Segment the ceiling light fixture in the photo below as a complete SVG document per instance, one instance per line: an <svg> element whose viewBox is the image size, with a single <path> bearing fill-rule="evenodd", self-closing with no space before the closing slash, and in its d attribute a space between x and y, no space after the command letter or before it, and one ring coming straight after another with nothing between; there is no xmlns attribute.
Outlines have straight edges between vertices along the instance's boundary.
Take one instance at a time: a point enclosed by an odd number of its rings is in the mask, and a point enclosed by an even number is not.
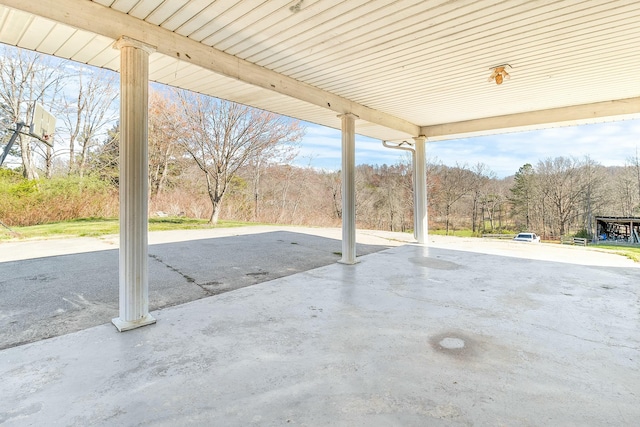
<svg viewBox="0 0 640 427"><path fill-rule="evenodd" d="M491 67L492 73L488 79L488 82L495 81L497 85L502 84L504 80L508 80L510 78L510 74L506 70L507 67L512 68L509 64L504 64L499 66Z"/></svg>

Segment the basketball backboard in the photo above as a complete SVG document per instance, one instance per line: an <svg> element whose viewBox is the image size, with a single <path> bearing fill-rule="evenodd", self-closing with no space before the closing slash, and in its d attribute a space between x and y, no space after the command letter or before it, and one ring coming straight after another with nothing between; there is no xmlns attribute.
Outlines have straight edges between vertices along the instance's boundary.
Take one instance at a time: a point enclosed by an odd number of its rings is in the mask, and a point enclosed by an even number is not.
<svg viewBox="0 0 640 427"><path fill-rule="evenodd" d="M54 116L50 113L40 104L36 102L31 133L38 138L48 143L52 138L55 131L55 124L56 120Z"/></svg>

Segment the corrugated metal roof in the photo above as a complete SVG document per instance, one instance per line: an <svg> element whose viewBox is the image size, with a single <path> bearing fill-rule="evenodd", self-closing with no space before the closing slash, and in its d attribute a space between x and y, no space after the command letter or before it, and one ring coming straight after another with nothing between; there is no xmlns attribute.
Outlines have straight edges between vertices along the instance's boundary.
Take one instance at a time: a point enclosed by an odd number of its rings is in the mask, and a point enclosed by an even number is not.
<svg viewBox="0 0 640 427"><path fill-rule="evenodd" d="M339 127L338 113L354 103L370 110L369 123L358 119L357 132L385 140L410 137L410 126L389 126L391 117L420 127L426 132L449 128L451 133L463 133L467 127L454 124L474 121L476 130L499 125L486 119L554 109L552 114L538 114L538 123L577 119L574 114L563 117L564 107L594 104L590 120L613 114L640 114L640 2L633 0L590 1L472 0L251 0L43 0L36 2L0 0L0 41L97 66L118 70L118 52L111 47L117 35L110 29L121 24L151 39L164 41L150 60L150 79L227 99L325 125ZM232 56L241 64L254 64L284 79L278 84L255 85L244 81L245 71L218 73L209 70L205 58L194 61L163 45L179 44L184 39ZM334 94L340 102L340 108L309 97L296 99L295 93L311 87L319 90L320 98ZM494 65L509 64L511 79L500 85L486 81ZM298 81L302 89L290 88ZM289 85L289 92L280 88Z"/></svg>

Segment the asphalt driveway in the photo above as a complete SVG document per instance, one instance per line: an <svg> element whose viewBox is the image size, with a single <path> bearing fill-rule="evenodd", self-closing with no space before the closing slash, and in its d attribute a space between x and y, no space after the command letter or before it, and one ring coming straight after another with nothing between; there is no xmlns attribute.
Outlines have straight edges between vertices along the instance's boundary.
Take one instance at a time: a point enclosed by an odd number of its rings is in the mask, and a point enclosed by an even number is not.
<svg viewBox="0 0 640 427"><path fill-rule="evenodd" d="M0 349L7 348L84 329L109 322L118 315L118 236L109 236L100 239L90 238L56 239L41 241L20 241L0 243ZM177 231L149 233L149 288L150 310L157 310L335 263L340 259L341 243L339 229L331 229L259 226L226 229ZM364 255L399 245L413 238L409 234L363 231L358 233L358 256Z"/></svg>

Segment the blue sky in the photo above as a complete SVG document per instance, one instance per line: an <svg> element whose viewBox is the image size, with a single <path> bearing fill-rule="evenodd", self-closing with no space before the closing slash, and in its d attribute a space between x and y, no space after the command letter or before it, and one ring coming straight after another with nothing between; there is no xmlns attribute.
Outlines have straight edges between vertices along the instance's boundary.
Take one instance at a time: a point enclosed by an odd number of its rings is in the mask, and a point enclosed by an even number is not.
<svg viewBox="0 0 640 427"><path fill-rule="evenodd" d="M427 154L430 160L436 159L447 165L484 163L500 177L512 175L525 163L530 163L535 166L538 161L548 157L573 156L581 158L587 155L604 166L624 165L627 158L635 155L636 149L640 151L640 120L621 121L550 129L453 140L427 143ZM338 171L341 167L341 138L339 130L308 124L297 162L301 166L308 166ZM356 164L396 164L402 157L404 152L383 147L381 141L364 137L356 136Z"/></svg>

